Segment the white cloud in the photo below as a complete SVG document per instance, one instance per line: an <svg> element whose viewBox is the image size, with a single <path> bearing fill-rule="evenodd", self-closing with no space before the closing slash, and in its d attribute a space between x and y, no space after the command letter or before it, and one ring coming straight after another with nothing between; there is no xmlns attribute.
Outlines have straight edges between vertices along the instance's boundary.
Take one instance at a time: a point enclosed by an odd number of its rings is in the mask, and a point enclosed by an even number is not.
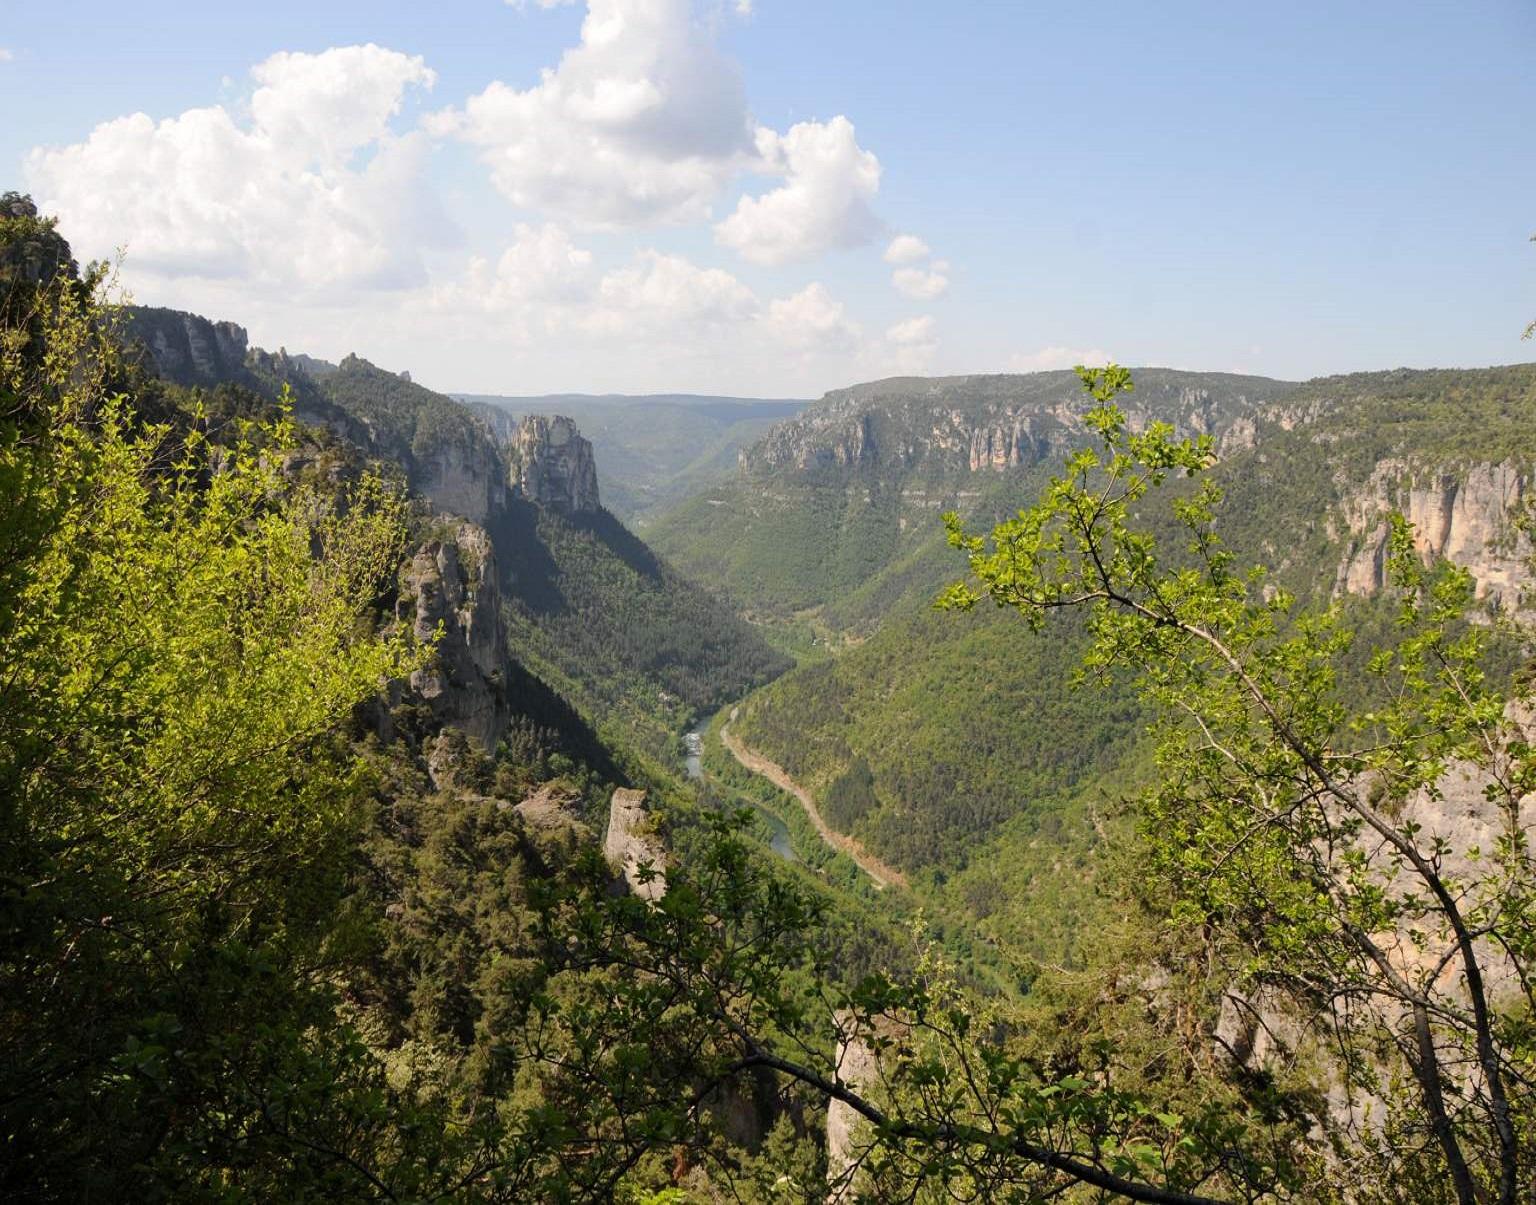
<svg viewBox="0 0 1536 1205"><path fill-rule="evenodd" d="M844 305L834 299L821 282L814 282L793 295L770 302L763 323L770 335L787 346L805 349L854 349L862 333L859 325L848 317Z"/></svg>
<svg viewBox="0 0 1536 1205"><path fill-rule="evenodd" d="M521 91L498 80L457 109L436 115L430 128L477 146L497 188L512 204L590 227L604 228L708 220L711 203L725 183L754 158L753 129L738 68L715 48L708 29L693 19L689 0L590 0L579 43L533 87Z"/></svg>
<svg viewBox="0 0 1536 1205"><path fill-rule="evenodd" d="M8 48L0 47L0 63L10 62L14 60L15 56L13 51Z"/></svg>
<svg viewBox="0 0 1536 1205"><path fill-rule="evenodd" d="M514 238L493 264L485 258L471 259L462 279L432 291L431 306L440 311L480 310L494 313L525 310L533 307L585 302L591 295L597 278L591 251L577 247L566 231L552 223L537 227L520 223L514 230Z"/></svg>
<svg viewBox="0 0 1536 1205"><path fill-rule="evenodd" d="M885 362L897 372L906 375L922 374L928 370L938 349L938 343L934 319L927 314L895 323L885 331L884 339L887 346L883 351Z"/></svg>
<svg viewBox="0 0 1536 1205"><path fill-rule="evenodd" d="M593 311L582 318L582 324L592 330L610 334L633 334L642 330L657 330L690 339L700 337L703 328L733 325L751 320L758 313L759 301L750 289L731 274L720 269L702 268L681 257L650 251L643 252L632 266L608 273L600 283Z"/></svg>
<svg viewBox="0 0 1536 1205"><path fill-rule="evenodd" d="M886 262L897 266L892 275L892 284L902 296L916 300L936 300L948 291L951 266L947 260L930 259L932 252L927 243L912 234L902 234L893 239L887 247L883 257ZM924 260L930 260L926 267L917 266Z"/></svg>
<svg viewBox="0 0 1536 1205"><path fill-rule="evenodd" d="M934 342L934 319L927 314L896 323L887 329L886 338L890 343L900 346L911 346Z"/></svg>
<svg viewBox="0 0 1536 1205"><path fill-rule="evenodd" d="M605 272L557 226L523 227L499 258L474 260L454 285L434 290L428 305L412 305L410 295L401 295L399 325L410 315L409 340L431 349L440 378L446 363L451 379L440 379L440 387L465 387L465 366L453 363L452 347L467 351L493 344L499 349L502 377L532 387L636 390L707 386L718 391L731 381L754 380L762 388L810 394L863 377L882 375L932 350L922 328L913 328L912 347L870 338L823 284L815 283L783 297L762 298L730 272L648 248ZM365 330L376 346L388 338L374 317Z"/></svg>
<svg viewBox="0 0 1536 1205"><path fill-rule="evenodd" d="M396 135L390 128L409 88L430 88L436 77L421 59L372 45L330 49L318 55L279 53L252 68L257 87L250 99L250 124L240 124L224 106L194 109L157 123L142 112L100 124L81 144L32 151L25 162L29 184L44 211L59 214L71 240L84 255L103 256L126 244L130 275L192 276L280 287L400 287L424 280L418 247L440 236L445 224L423 182L427 144L421 134Z"/></svg>
<svg viewBox="0 0 1536 1205"><path fill-rule="evenodd" d="M1015 354L1009 360L1008 371L1024 373L1069 368L1079 365L1102 366L1113 358L1101 349L1076 349L1060 346L1050 346L1035 352Z"/></svg>
<svg viewBox="0 0 1536 1205"><path fill-rule="evenodd" d="M926 258L931 254L928 244L916 236L909 234L902 234L895 237L888 246L883 257L886 262L893 265L906 265L913 264Z"/></svg>
<svg viewBox="0 0 1536 1205"><path fill-rule="evenodd" d="M786 176L784 184L760 197L743 197L732 215L714 227L717 240L753 263L774 265L815 256L829 250L861 245L877 235L881 225L869 206L879 187L881 168L875 155L858 146L853 124L842 115L827 122L801 122L782 135L762 127L757 132L757 147L765 166Z"/></svg>
<svg viewBox="0 0 1536 1205"><path fill-rule="evenodd" d="M908 298L918 300L932 300L943 296L949 288L949 279L945 272L949 266L946 262L940 261L929 270L918 268L898 268L892 275L892 282L899 293Z"/></svg>

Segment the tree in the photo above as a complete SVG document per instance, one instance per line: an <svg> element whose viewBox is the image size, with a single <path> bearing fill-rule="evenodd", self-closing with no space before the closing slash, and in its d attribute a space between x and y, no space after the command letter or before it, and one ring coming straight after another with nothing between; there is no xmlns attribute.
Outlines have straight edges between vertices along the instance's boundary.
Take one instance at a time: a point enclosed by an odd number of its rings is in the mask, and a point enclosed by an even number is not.
<svg viewBox="0 0 1536 1205"><path fill-rule="evenodd" d="M1533 1192L1532 958L1536 953L1536 874L1526 833L1536 770L1529 741L1529 684L1500 682L1486 667L1489 628L1473 621L1473 586L1465 571L1421 563L1405 520L1392 519L1390 570L1400 612L1393 637L1364 649L1336 607L1305 608L1257 569L1240 571L1219 538L1221 490L1211 476L1212 439L1179 439L1163 424L1133 435L1113 399L1132 385L1124 368L1078 371L1096 403L1087 418L1101 445L1075 454L1036 505L979 537L948 516L951 542L966 554L977 585L956 584L943 603L964 610L984 598L1018 611L1035 632L1061 611L1087 611L1094 642L1085 667L1090 674L1129 672L1158 713L1158 780L1140 800L1146 900L1172 927L1202 935L1211 975L1264 996L1272 1021L1289 1018L1304 1027L1319 1052L1318 1078L1336 1081L1369 1116L1359 1125L1334 1117L1335 1131L1351 1145L1333 1169L1352 1190L1462 1203L1527 1200ZM1159 540L1147 515L1161 487L1177 541ZM1347 666L1366 665L1365 705Z"/></svg>
<svg viewBox="0 0 1536 1205"><path fill-rule="evenodd" d="M125 379L98 270L79 278L63 241L23 202L8 196L0 213L0 1119L6 1138L0 1180L7 1193L88 1198L127 1185L217 1183L220 1167L256 1167L275 1150L294 1169L324 1148L323 1125L295 1139L296 1117L332 1118L348 1083L373 1092L354 1040L334 1023L323 958L367 781L339 732L355 707L418 663L408 632L382 636L373 624L375 600L402 558L404 499L367 476L337 494L297 485L283 474L295 430L285 417L214 447L193 412L179 427L145 421L116 386ZM334 1150L315 1174L322 1183L345 1158Z"/></svg>

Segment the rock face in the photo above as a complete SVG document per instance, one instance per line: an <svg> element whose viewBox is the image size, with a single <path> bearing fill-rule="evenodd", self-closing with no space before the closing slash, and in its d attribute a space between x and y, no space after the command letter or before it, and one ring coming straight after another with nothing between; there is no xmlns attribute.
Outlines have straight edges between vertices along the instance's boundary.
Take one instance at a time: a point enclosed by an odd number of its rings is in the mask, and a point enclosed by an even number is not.
<svg viewBox="0 0 1536 1205"><path fill-rule="evenodd" d="M484 523L503 505L506 493L504 464L489 441L472 437L439 443L412 456L411 488L425 495L437 510L463 515L476 523Z"/></svg>
<svg viewBox="0 0 1536 1205"><path fill-rule="evenodd" d="M620 788L612 795L609 824L604 845L605 858L616 873L621 875L634 895L653 903L666 893L665 852L660 839L654 829L654 821L648 806L646 791ZM647 881L641 879L640 866L648 863L658 872Z"/></svg>
<svg viewBox="0 0 1536 1205"><path fill-rule="evenodd" d="M1529 576L1525 567L1533 551L1529 539L1514 523L1531 489L1531 468L1510 462L1473 464L1459 469L1427 468L1392 459L1380 462L1363 489L1345 504L1345 522L1351 543L1339 566L1336 591L1370 595L1385 585L1388 535L1386 512L1398 508L1413 525L1416 548L1424 559L1443 558L1472 572L1478 597L1507 612L1522 608L1522 585Z"/></svg>
<svg viewBox="0 0 1536 1205"><path fill-rule="evenodd" d="M596 469L591 443L580 434L573 420L563 416L528 415L522 419L509 445L512 464L512 481L517 494L532 502L568 513L596 512L600 507Z"/></svg>
<svg viewBox="0 0 1536 1205"><path fill-rule="evenodd" d="M212 385L241 378L249 345L246 330L232 322L214 322L194 314L159 308L130 307L127 311L128 332L146 346L160 375L183 386Z"/></svg>
<svg viewBox="0 0 1536 1205"><path fill-rule="evenodd" d="M841 1009L836 1015L837 1047L834 1079L866 1098L880 1083L882 1076L879 1058L872 1039L895 1040L906 1036L908 1027L890 1018L876 1017L870 1031L849 1011ZM828 1202L851 1202L865 1199L865 1189L856 1173L860 1149L858 1130L864 1124L862 1118L850 1105L838 1100L830 1100L826 1122Z"/></svg>
<svg viewBox="0 0 1536 1205"><path fill-rule="evenodd" d="M38 210L31 198L14 192L0 193L0 218L36 223L29 235L15 231L8 235L5 245L0 248L0 283L8 285L18 282L28 285L36 285L53 280L60 271L73 278L79 272L67 241L54 230L37 222Z"/></svg>
<svg viewBox="0 0 1536 1205"><path fill-rule="evenodd" d="M896 378L829 393L820 402L779 426L739 457L748 475L768 475L787 469L921 469L944 473L995 472L1032 464L1061 454L1088 434L1081 418L1091 404L1073 372L1051 372L1034 374L932 378ZM1219 435L1258 407L1284 396L1294 386L1261 378L1150 369L1137 372L1135 392L1121 400L1132 427L1140 430L1153 420L1171 422L1183 433Z"/></svg>
<svg viewBox="0 0 1536 1205"><path fill-rule="evenodd" d="M410 688L431 707L434 715L443 725L457 728L492 752L508 718L503 689L505 645L494 551L487 531L470 522L455 521L447 534L420 547L404 571L398 611L402 620L411 620L417 638L428 639L442 626L442 634L431 664L411 675Z"/></svg>

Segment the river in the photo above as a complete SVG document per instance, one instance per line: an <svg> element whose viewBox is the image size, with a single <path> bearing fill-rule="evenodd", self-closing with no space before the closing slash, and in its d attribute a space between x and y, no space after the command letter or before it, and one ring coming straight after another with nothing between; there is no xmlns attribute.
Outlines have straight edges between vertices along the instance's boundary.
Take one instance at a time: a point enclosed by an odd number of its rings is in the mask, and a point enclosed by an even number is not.
<svg viewBox="0 0 1536 1205"><path fill-rule="evenodd" d="M753 805L753 810L764 819L770 831L769 845L773 852L786 861L799 861L794 851L787 827L781 819L768 809ZM702 724L685 734L684 740L686 749L685 766L688 778L697 781L703 778L702 754L707 724Z"/></svg>

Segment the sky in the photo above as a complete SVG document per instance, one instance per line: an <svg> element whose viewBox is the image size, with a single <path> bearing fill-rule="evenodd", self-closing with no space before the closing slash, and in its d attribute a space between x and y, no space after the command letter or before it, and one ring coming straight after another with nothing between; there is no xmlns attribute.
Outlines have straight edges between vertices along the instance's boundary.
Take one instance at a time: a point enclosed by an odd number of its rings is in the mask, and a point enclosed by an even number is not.
<svg viewBox="0 0 1536 1205"><path fill-rule="evenodd" d="M85 259L121 256L120 280L134 300L241 322L257 345L338 359L351 351L441 390L499 393L679 391L807 398L851 383L895 374L1029 371L1103 360L1298 378L1389 367L1470 366L1536 359L1519 335L1536 313L1536 4L1529 0L1243 3L992 0L489 0L207 3L0 0L0 187L29 191Z"/></svg>

